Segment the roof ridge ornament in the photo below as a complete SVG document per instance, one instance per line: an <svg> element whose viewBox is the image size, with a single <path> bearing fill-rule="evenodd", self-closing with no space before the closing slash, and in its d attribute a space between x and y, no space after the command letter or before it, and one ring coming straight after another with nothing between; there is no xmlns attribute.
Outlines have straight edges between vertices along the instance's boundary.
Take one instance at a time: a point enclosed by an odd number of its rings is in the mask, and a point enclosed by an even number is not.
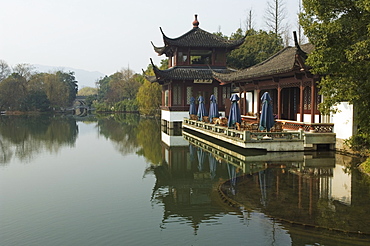
<svg viewBox="0 0 370 246"><path fill-rule="evenodd" d="M193 28L198 28L199 24L199 22L197 18L197 16L199 15L195 14L195 20L191 23L193 24Z"/></svg>

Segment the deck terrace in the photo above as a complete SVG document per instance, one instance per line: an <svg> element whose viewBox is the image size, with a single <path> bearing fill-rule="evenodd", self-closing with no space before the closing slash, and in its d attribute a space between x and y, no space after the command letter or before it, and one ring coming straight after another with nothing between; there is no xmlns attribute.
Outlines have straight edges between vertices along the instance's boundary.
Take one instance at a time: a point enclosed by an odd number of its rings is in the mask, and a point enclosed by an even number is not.
<svg viewBox="0 0 370 246"><path fill-rule="evenodd" d="M306 132L302 129L295 131L285 130L277 132L265 132L245 130L239 130L201 121L184 118L182 126L183 128L192 130L206 135L233 145L248 149L263 149L269 151L293 151L316 150L318 145L328 145L331 150L335 144L335 133L316 133Z"/></svg>

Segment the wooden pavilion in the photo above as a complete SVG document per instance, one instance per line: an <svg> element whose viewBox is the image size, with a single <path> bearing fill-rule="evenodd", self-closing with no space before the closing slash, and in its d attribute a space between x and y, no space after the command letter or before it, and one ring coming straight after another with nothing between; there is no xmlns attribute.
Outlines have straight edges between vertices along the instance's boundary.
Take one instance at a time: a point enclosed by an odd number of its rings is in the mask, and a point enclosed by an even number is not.
<svg viewBox="0 0 370 246"><path fill-rule="evenodd" d="M222 85L230 85L237 88L239 92L241 112L242 115L253 115L258 117L261 109L261 97L266 90L271 95L273 102L273 110L277 119L281 119L304 122L317 123L321 123L321 117L318 109L318 105L321 101L321 97L318 93L317 83L320 79L319 76L313 75L309 70L305 63L307 56L313 49L313 45L309 44L299 45L295 34L295 47L286 47L266 60L254 66L233 73L223 74L214 71L214 78L221 82Z"/></svg>
<svg viewBox="0 0 370 246"><path fill-rule="evenodd" d="M192 29L181 36L176 38L168 38L160 28L164 43L164 47L157 47L152 43L154 50L159 56L164 55L168 58L168 63L169 69L163 70L160 69L152 63L155 75L148 79L152 82L157 82L162 85L162 100L161 113L162 123L172 128L176 122L181 123L184 117L189 117L189 109L191 96L197 100L200 95L204 97L207 110L209 109L210 96L213 94L217 100L219 111L224 112L227 99L231 96L231 84L222 85L213 77L213 72L220 74L228 74L235 71L226 67L226 58L228 53L242 44L245 38L238 40L228 40L199 28L199 22L196 14Z"/></svg>

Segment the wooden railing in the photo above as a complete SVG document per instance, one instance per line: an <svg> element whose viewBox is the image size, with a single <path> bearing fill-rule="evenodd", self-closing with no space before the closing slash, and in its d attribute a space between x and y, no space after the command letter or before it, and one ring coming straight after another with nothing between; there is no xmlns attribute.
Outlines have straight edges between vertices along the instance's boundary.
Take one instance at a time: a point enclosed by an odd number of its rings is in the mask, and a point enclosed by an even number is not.
<svg viewBox="0 0 370 246"><path fill-rule="evenodd" d="M276 122L281 122L282 124L283 130L293 130L297 131L302 129L302 130L306 132L327 133L331 133L333 132L334 124L332 123L310 123L293 121L285 120L276 120ZM249 116L242 116L242 120L248 123L258 123L258 119L257 117Z"/></svg>
<svg viewBox="0 0 370 246"><path fill-rule="evenodd" d="M283 129L286 130L302 130L306 132L325 133L331 133L333 132L334 124L332 123L312 123L300 122L292 121L280 120L276 120L283 123Z"/></svg>
<svg viewBox="0 0 370 246"><path fill-rule="evenodd" d="M268 132L264 132L243 130L239 130L235 129L208 123L202 121L192 120L185 118L184 119L183 123L186 124L209 131L219 134L225 135L226 137L230 137L236 140L245 142L259 140L267 140L276 139L274 140L283 139L291 140L295 139L298 140L303 139L303 131L294 131Z"/></svg>

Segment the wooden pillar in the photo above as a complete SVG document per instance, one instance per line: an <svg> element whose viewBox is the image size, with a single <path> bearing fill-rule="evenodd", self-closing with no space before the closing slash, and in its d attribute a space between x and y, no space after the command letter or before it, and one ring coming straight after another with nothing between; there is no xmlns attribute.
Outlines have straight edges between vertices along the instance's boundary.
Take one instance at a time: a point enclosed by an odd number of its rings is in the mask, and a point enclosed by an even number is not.
<svg viewBox="0 0 370 246"><path fill-rule="evenodd" d="M247 114L249 110L248 109L248 105L249 107L247 100L247 98L246 95L247 97L246 90L247 89L243 89L244 99L244 106L245 104L244 109L244 115L246 115Z"/></svg>
<svg viewBox="0 0 370 246"><path fill-rule="evenodd" d="M162 106L165 106L165 90L163 86L162 89Z"/></svg>
<svg viewBox="0 0 370 246"><path fill-rule="evenodd" d="M168 107L171 107L172 105L173 98L172 87L172 83L169 83L168 88L168 95L169 93L168 98Z"/></svg>
<svg viewBox="0 0 370 246"><path fill-rule="evenodd" d="M243 101L242 95L243 93L242 88L239 82L239 90L238 94L239 98L239 103L240 111L241 115L245 115L244 112L245 111L244 106L245 105Z"/></svg>
<svg viewBox="0 0 370 246"><path fill-rule="evenodd" d="M278 97L277 100L277 118L280 119L281 119L282 104L281 100L282 102L281 97L281 93L282 87L281 89L280 85L279 83L277 90Z"/></svg>
<svg viewBox="0 0 370 246"><path fill-rule="evenodd" d="M313 79L311 82L311 123L315 123L315 119L316 105L316 93L315 89L316 89L315 85L315 81Z"/></svg>
<svg viewBox="0 0 370 246"><path fill-rule="evenodd" d="M168 61L168 67L171 68L173 64L172 65L172 60L173 56L171 56L173 55L169 56Z"/></svg>
<svg viewBox="0 0 370 246"><path fill-rule="evenodd" d="M181 110L185 110L185 108L187 105L187 88L185 82L186 81L183 81L181 93L182 95L182 105L183 109Z"/></svg>
<svg viewBox="0 0 370 246"><path fill-rule="evenodd" d="M261 106L260 93L260 89L258 89L256 90L257 96L257 112L256 112L257 114L258 120L260 116Z"/></svg>
<svg viewBox="0 0 370 246"><path fill-rule="evenodd" d="M304 120L304 90L303 81L301 81L300 90L300 120L298 121L303 122Z"/></svg>

